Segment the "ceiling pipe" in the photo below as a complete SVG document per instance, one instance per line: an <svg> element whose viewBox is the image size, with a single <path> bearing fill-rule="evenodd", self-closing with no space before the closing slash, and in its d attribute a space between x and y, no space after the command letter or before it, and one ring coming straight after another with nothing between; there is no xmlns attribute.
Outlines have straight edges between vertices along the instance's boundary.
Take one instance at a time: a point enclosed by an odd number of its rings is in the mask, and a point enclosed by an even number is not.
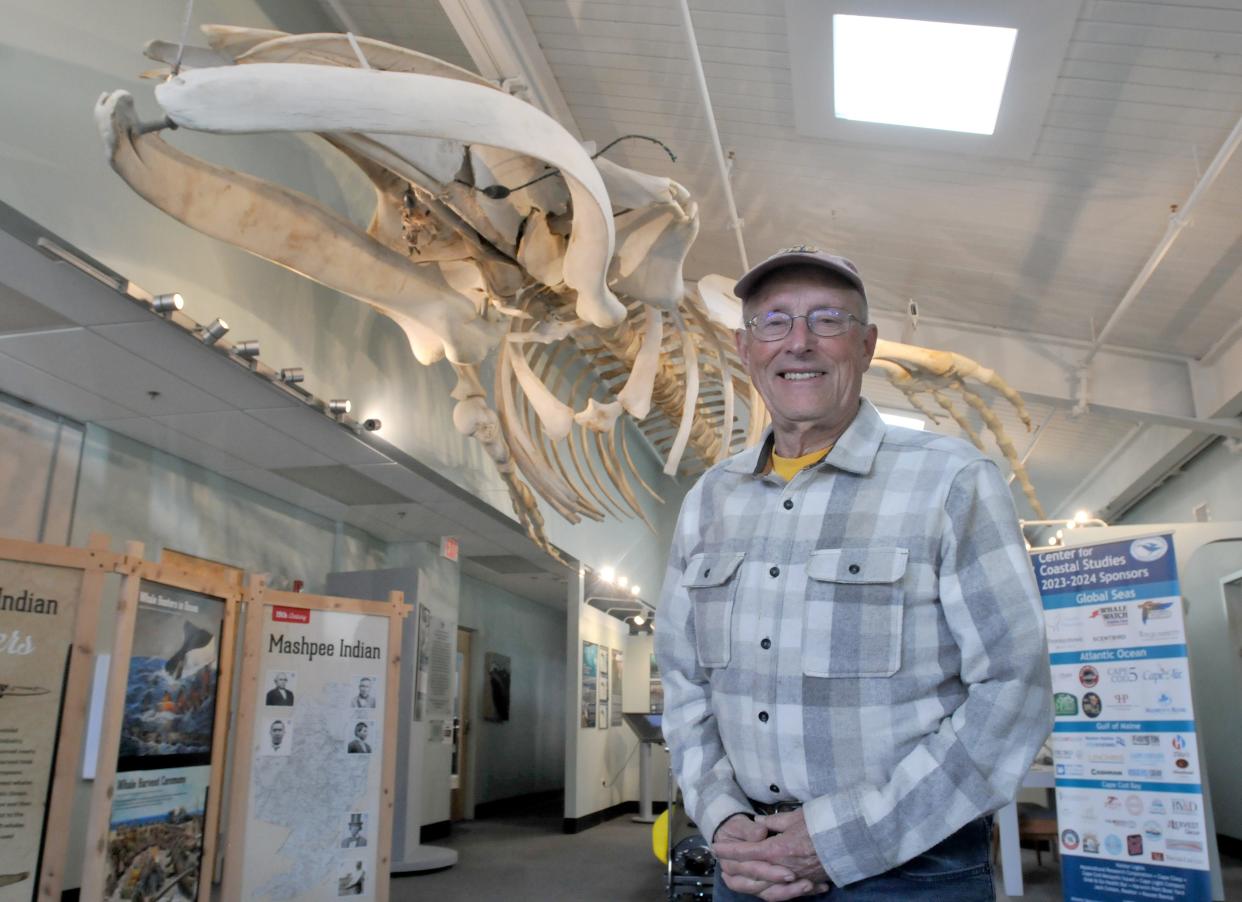
<svg viewBox="0 0 1242 902"><path fill-rule="evenodd" d="M702 61L699 52L690 11L687 0L680 0L680 7L694 72L712 141L712 146L729 213L731 227L734 231L742 266L743 273L750 269L742 231L743 221L739 218L729 176L729 168L725 158L713 111Z"/></svg>
<svg viewBox="0 0 1242 902"><path fill-rule="evenodd" d="M1165 234L1120 302L1093 342L1081 364L1085 368L1100 349L1120 318L1128 309L1149 280L1191 218L1194 208L1228 163L1242 141L1242 119L1239 120L1207 169L1196 183L1188 199L1170 218Z"/></svg>

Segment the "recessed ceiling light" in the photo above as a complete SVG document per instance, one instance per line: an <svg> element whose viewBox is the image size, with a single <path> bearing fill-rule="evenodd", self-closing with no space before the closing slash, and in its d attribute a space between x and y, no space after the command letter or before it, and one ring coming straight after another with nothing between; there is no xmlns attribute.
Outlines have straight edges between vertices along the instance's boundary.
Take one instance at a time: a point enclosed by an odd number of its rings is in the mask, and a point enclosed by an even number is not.
<svg viewBox="0 0 1242 902"><path fill-rule="evenodd" d="M835 116L842 119L987 135L994 133L1018 30L1011 28L853 15L833 15L834 93Z"/></svg>

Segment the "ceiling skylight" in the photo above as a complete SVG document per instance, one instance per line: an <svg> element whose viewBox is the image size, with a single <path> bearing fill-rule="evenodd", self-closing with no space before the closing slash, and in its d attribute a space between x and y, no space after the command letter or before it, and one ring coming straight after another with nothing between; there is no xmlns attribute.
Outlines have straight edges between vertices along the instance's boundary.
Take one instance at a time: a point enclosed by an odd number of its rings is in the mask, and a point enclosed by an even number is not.
<svg viewBox="0 0 1242 902"><path fill-rule="evenodd" d="M994 132L1017 34L1014 28L838 14L833 15L834 99L836 117L842 119L986 135Z"/></svg>

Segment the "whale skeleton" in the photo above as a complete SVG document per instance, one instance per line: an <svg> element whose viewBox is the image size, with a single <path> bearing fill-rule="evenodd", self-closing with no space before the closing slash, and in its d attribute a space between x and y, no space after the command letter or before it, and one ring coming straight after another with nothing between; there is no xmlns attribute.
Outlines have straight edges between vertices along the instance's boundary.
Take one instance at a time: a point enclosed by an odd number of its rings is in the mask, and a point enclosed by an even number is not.
<svg viewBox="0 0 1242 902"><path fill-rule="evenodd" d="M664 473L697 473L761 436L768 416L732 348L742 309L728 278L716 274L686 283L682 265L699 229L697 203L679 183L617 165L584 147L552 118L475 74L424 54L365 38L330 34L297 35L228 26L204 26L210 49L187 48L178 71L162 70L154 96L167 117L158 123L140 123L128 92L104 93L94 111L111 166L141 197L192 228L256 254L367 304L401 326L419 363L448 360L455 372L453 425L482 446L505 482L516 516L534 542L555 555L545 535L537 496L572 523L612 515L646 517L637 489L659 501L636 467L620 418L624 413L665 460ZM189 156L158 134L171 126L219 134L312 132L355 163L375 188L375 211L368 228L360 227L301 193ZM1022 398L994 371L962 355L880 339L872 365L933 421L947 414L981 450L985 439L961 404L973 411L1010 465L1033 510L1044 516L1030 480L991 402L998 396L1031 428ZM177 46L153 41L147 56L170 63ZM490 398L480 367L490 359L496 363Z"/></svg>

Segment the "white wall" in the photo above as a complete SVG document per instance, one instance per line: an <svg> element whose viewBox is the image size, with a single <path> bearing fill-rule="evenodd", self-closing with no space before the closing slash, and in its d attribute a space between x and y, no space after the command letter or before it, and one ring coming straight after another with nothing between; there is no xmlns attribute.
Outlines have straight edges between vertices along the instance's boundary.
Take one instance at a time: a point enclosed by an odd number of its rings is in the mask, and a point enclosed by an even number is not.
<svg viewBox="0 0 1242 902"><path fill-rule="evenodd" d="M638 797L637 772L638 754L634 751L639 741L627 726L583 728L581 724L582 644L588 641L607 648L624 648L628 629L623 622L590 607L583 607L579 624L575 672L567 682L576 687L578 701L573 708L576 736L576 771L572 810L567 806L567 817L581 817Z"/></svg>
<svg viewBox="0 0 1242 902"><path fill-rule="evenodd" d="M1226 441L1218 440L1130 510L1118 522L1123 524L1195 522L1194 507L1207 503L1210 521L1242 521L1242 453L1229 451Z"/></svg>
<svg viewBox="0 0 1242 902"><path fill-rule="evenodd" d="M472 783L468 801L470 806L532 793L561 789L564 785L565 731L563 690L567 668L564 650L565 621L563 612L464 575L461 579L460 626L476 630L472 645L471 698L472 733L470 741ZM488 722L482 717L482 700L488 682L483 662L488 651L508 656L511 668L509 722Z"/></svg>

